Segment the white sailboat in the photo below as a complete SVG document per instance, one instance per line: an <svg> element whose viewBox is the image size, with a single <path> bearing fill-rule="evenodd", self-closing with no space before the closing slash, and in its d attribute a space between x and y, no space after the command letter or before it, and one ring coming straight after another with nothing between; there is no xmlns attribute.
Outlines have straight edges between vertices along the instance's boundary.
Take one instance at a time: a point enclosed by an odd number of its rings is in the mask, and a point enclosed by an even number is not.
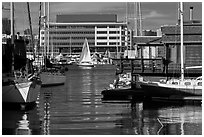
<svg viewBox="0 0 204 137"><path fill-rule="evenodd" d="M3 59L3 67L7 67L8 65L12 66L11 72L10 70L5 70L9 72L2 73L2 102L5 103L12 103L19 104L24 108L22 108L23 110L26 106L26 105L35 103L37 100L41 86L41 82L36 73L30 67L31 71L30 73L29 68L29 66L33 66L31 64L26 57L26 53L24 42L24 40L22 40L14 39L15 35L14 30L13 17L14 19L14 4L15 3L11 2L11 33L12 37L11 44L4 45L3 50L4 48ZM7 56L7 54L10 54L8 50L8 49L10 45L14 47L12 51L12 59L11 63L10 61L9 63L8 58L11 58L11 57ZM29 3L27 3L28 5L28 10L29 8Z"/></svg>
<svg viewBox="0 0 204 137"><path fill-rule="evenodd" d="M79 61L78 66L93 67L94 67L94 64L91 58L89 47L87 38L86 40L85 38L85 42L84 42L82 51L80 57Z"/></svg>
<svg viewBox="0 0 204 137"><path fill-rule="evenodd" d="M184 67L183 46L183 6L181 1L180 6L180 14L181 18L180 22L181 40L181 79L174 79L166 80L162 80L159 82L144 82L139 86L141 86L143 90L144 88L145 96L154 97L162 97L181 96L202 96L202 76L199 77L195 79L184 79ZM196 68L198 68L197 65ZM190 66L189 68L191 68Z"/></svg>

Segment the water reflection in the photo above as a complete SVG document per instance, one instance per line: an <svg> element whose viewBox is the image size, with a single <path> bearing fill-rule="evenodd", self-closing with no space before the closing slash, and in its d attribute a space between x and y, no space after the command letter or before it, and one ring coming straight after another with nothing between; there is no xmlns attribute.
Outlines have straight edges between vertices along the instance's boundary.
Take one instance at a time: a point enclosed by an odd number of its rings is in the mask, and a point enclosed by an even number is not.
<svg viewBox="0 0 204 137"><path fill-rule="evenodd" d="M27 119L28 117L26 113L24 115L23 113L22 119L18 121L17 125L18 127L16 129L16 135L31 135L31 129L29 127L29 121Z"/></svg>
<svg viewBox="0 0 204 137"><path fill-rule="evenodd" d="M50 105L52 96L52 92L54 88L55 89L54 87L53 89L51 88L45 88L41 90L42 94L41 92L41 101L38 106L38 109L42 123L41 128L42 126L42 134L45 135L50 135Z"/></svg>
<svg viewBox="0 0 204 137"><path fill-rule="evenodd" d="M40 123L39 118L37 114L37 110L35 109L33 110L28 111L10 110L3 110L2 113L2 134L5 135L27 135L36 134L40 134Z"/></svg>
<svg viewBox="0 0 204 137"><path fill-rule="evenodd" d="M152 104L148 104L148 107L145 108L143 112L144 127L146 132L145 134L149 134L154 135L158 134L163 135L198 135L202 134L202 107L199 105L175 105L159 107L154 107L156 106Z"/></svg>
<svg viewBox="0 0 204 137"><path fill-rule="evenodd" d="M158 135L177 135L181 134L190 135L202 134L202 107L198 105L175 105L163 103L143 102L130 102L130 100L123 101L119 100L109 101L106 102L102 101L101 91L111 83L115 76L115 69L105 68L94 68L89 70L85 70L72 66L67 73L66 85L47 88L43 88L41 89L39 101L36 108L33 110L25 112L19 111L3 110L2 117L3 134L17 134L17 130L21 129L21 134L25 133L29 134L58 135ZM30 132L22 132L28 130Z"/></svg>

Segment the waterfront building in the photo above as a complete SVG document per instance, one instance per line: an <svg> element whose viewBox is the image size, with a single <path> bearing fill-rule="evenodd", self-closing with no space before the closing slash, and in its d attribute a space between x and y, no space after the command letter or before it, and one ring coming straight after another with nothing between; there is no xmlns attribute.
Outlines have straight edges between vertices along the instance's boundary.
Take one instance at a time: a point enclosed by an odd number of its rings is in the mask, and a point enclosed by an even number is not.
<svg viewBox="0 0 204 137"><path fill-rule="evenodd" d="M184 39L184 59L185 65L186 67L191 66L202 66L202 23L201 21L193 20L189 20L191 21L184 22L184 29L183 27L184 33L183 31ZM163 56L165 57L171 61L169 68L170 67L175 68L179 68L180 66L180 26L178 25L167 25L161 27L162 33L162 41L164 44L164 49L166 54Z"/></svg>
<svg viewBox="0 0 204 137"><path fill-rule="evenodd" d="M179 24L175 24L177 25L167 25L161 26L161 28L158 34L161 34L157 36L134 36L133 39L133 46L136 47L137 53L137 57L146 59L148 58L152 59L157 58L163 58L169 61L170 61L169 68L171 70L180 70L180 28ZM184 56L185 67L192 66L202 66L202 22L197 20L192 20L188 21L184 21L184 25ZM190 69L189 72L191 71Z"/></svg>
<svg viewBox="0 0 204 137"><path fill-rule="evenodd" d="M111 14L76 14L72 15L57 15L56 22L49 22L47 31L41 30L40 46L43 47L47 44L47 54L51 55L52 52L55 56L62 52L63 55L76 54L80 54L82 49L85 38L87 38L90 48L91 53L97 52L101 53L105 53L107 50L113 54L123 52L125 47L127 44L127 35L128 33L127 28L127 24L124 22L117 22L117 15ZM45 49L41 48L43 54ZM49 44L44 42L49 41Z"/></svg>

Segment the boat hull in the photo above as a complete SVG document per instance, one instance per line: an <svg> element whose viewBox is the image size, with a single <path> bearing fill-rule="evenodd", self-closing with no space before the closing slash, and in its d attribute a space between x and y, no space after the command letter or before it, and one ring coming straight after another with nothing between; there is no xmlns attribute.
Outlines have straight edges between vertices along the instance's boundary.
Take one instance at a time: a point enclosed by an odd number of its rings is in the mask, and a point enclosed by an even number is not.
<svg viewBox="0 0 204 137"><path fill-rule="evenodd" d="M42 72L40 75L42 83L42 87L55 86L60 85L64 85L66 81L66 76L53 73L50 73Z"/></svg>
<svg viewBox="0 0 204 137"><path fill-rule="evenodd" d="M177 86L173 87L163 86L156 83L141 83L140 85L141 87L144 91L144 95L150 97L162 97L179 96L202 96L202 87L198 88L192 87L187 87L179 86L181 87Z"/></svg>
<svg viewBox="0 0 204 137"><path fill-rule="evenodd" d="M5 103L17 103L24 104L31 103L35 103L37 100L41 86L41 82L38 80L35 80L26 82L11 84L2 86L2 102Z"/></svg>
<svg viewBox="0 0 204 137"><path fill-rule="evenodd" d="M78 64L78 66L83 67L94 67L94 65L92 64Z"/></svg>

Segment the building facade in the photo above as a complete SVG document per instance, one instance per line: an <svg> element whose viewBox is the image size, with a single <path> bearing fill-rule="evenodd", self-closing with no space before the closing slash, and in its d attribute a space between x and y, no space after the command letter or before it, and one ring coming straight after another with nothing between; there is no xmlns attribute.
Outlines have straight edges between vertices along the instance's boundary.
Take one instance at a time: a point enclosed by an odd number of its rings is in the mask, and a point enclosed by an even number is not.
<svg viewBox="0 0 204 137"><path fill-rule="evenodd" d="M191 66L202 66L202 22L200 21L190 20L192 21L184 22L183 32L184 46L184 59L185 65L186 67ZM166 53L165 57L171 61L170 66L171 67L180 67L180 61L181 57L180 50L180 29L179 25L169 25L167 26L163 26L161 27L162 33L162 41L165 45L167 51L164 53Z"/></svg>
<svg viewBox="0 0 204 137"><path fill-rule="evenodd" d="M54 52L54 57L60 53L65 55L74 54L80 54L83 46L84 40L87 39L89 44L91 53L95 52L99 52L103 53L107 50L111 52L122 52L123 48L127 45L127 24L123 22L117 22L117 15L105 15L101 14L97 15L89 15L86 14L82 15L57 15L57 22L50 22L48 25L48 29L44 30L44 29L41 30L41 34L40 45L42 48L42 52L45 52L45 48L42 47L47 47L46 51L50 53L49 54Z"/></svg>

